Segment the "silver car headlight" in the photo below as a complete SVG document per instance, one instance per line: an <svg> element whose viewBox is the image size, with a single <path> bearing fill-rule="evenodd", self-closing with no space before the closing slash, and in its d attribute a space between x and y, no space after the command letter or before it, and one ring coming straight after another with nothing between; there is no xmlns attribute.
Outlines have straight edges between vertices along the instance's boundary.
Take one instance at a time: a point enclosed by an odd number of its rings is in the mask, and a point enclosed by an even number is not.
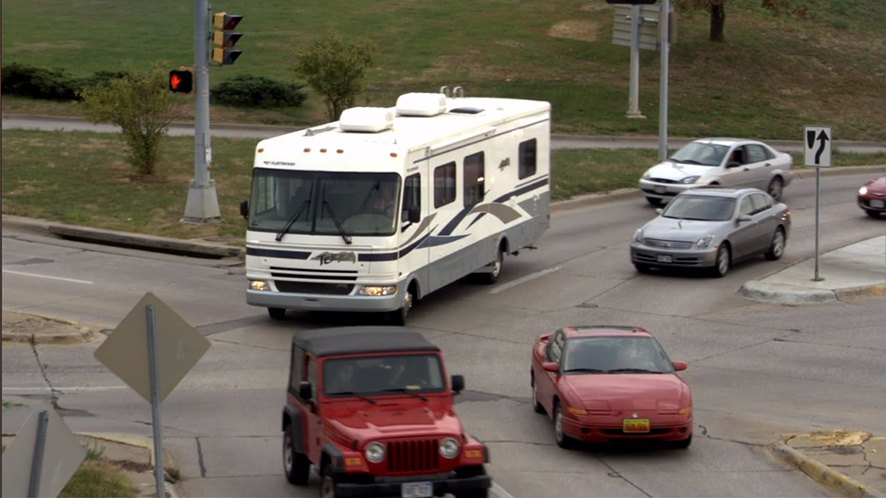
<svg viewBox="0 0 886 498"><path fill-rule="evenodd" d="M633 242L640 243L642 242L643 238L643 229L641 228L637 229L633 236Z"/></svg>
<svg viewBox="0 0 886 498"><path fill-rule="evenodd" d="M714 239L714 234L708 234L698 239L695 243L695 247L699 249L705 249L710 247Z"/></svg>
<svg viewBox="0 0 886 498"><path fill-rule="evenodd" d="M858 195L864 196L865 195L868 193L868 190L866 186L861 186L858 191Z"/></svg>
<svg viewBox="0 0 886 498"><path fill-rule="evenodd" d="M366 446L365 451L365 456L368 461L372 463L378 463L382 462L385 458L385 449L384 445L378 442L373 442Z"/></svg>
<svg viewBox="0 0 886 498"><path fill-rule="evenodd" d="M446 438L441 441L439 450L441 456L448 459L452 459L456 458L459 454L460 450L460 443L456 439L452 438Z"/></svg>
<svg viewBox="0 0 886 498"><path fill-rule="evenodd" d="M700 177L700 175L696 175L692 176L689 176L685 177L679 181L679 183L684 184L691 184L696 182Z"/></svg>

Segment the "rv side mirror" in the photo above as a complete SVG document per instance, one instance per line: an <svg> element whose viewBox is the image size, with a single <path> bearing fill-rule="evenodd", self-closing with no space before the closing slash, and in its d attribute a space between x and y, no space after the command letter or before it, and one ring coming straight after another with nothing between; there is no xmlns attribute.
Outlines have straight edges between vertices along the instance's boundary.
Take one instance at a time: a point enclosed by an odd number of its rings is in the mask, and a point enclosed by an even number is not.
<svg viewBox="0 0 886 498"><path fill-rule="evenodd" d="M464 389L465 385L464 377L461 375L451 375L451 381L452 391L457 394Z"/></svg>
<svg viewBox="0 0 886 498"><path fill-rule="evenodd" d="M416 207L411 207L408 211L408 221L412 223L416 223L420 221L421 217L420 208Z"/></svg>
<svg viewBox="0 0 886 498"><path fill-rule="evenodd" d="M248 218L249 208L248 202L247 200L243 200L240 204L240 213L245 219Z"/></svg>

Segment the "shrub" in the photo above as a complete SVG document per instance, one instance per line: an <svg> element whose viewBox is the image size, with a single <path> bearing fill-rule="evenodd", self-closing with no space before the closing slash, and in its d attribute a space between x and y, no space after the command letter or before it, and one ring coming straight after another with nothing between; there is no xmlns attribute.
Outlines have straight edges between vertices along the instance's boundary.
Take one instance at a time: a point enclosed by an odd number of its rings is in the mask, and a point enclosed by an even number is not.
<svg viewBox="0 0 886 498"><path fill-rule="evenodd" d="M78 100L77 92L80 88L76 79L68 76L61 70L47 69L15 63L2 67L2 93L9 95L14 95L38 99L43 99L61 101L67 101Z"/></svg>
<svg viewBox="0 0 886 498"><path fill-rule="evenodd" d="M214 104L226 105L238 107L254 107L265 108L299 106L305 101L306 95L302 89L304 85L292 83L283 83L264 77L247 75L236 77L218 84L212 89L211 97Z"/></svg>

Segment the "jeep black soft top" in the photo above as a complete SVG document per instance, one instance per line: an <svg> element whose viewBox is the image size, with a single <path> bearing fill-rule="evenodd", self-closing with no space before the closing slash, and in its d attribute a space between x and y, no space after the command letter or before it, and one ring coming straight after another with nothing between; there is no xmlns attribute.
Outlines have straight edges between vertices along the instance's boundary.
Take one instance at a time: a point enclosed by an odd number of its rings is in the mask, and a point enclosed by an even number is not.
<svg viewBox="0 0 886 498"><path fill-rule="evenodd" d="M318 329L296 333L293 338L294 345L312 353L318 357L349 354L418 351L441 351L438 347L428 341L416 330L404 327L382 326L353 326Z"/></svg>

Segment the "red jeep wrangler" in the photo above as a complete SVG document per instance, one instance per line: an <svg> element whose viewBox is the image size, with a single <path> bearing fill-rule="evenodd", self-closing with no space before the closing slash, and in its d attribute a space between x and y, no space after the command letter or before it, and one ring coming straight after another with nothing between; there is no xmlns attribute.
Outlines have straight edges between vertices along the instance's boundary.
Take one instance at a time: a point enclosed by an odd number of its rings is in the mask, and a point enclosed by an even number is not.
<svg viewBox="0 0 886 498"><path fill-rule="evenodd" d="M458 497L487 497L491 482L484 465L488 460L488 450L484 444L465 433L462 423L453 409L453 395L464 389L464 378L457 374L448 379L440 349L426 340L420 333L406 328L373 326L328 328L298 333L293 337L287 399L282 418L284 471L289 483L307 485L312 464L321 479L321 496L398 496L404 498L439 496L450 493Z"/></svg>

